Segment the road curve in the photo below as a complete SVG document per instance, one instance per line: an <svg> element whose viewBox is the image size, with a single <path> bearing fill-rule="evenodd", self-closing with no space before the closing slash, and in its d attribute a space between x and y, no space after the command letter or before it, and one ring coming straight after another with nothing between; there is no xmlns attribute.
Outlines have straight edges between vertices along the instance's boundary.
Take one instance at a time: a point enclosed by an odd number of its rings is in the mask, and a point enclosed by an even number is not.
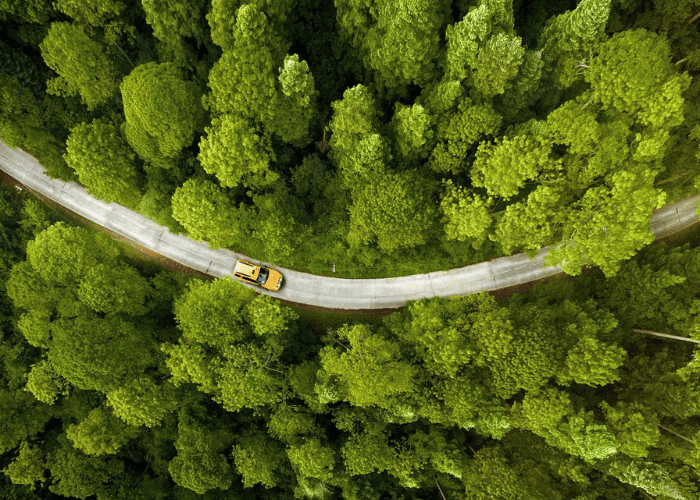
<svg viewBox="0 0 700 500"><path fill-rule="evenodd" d="M18 149L12 149L0 140L0 169L23 184L84 217L121 235L150 250L184 265L215 277L230 276L235 261L240 258L276 267L284 274L286 284L280 292L275 293L256 288L260 292L292 302L331 309L360 310L395 308L403 306L407 301L436 296L444 297L490 291L525 283L560 273L562 269L543 265L548 247L541 250L536 258L531 260L524 254L518 254L447 271L384 279L350 279L323 277L277 267L225 249L211 250L206 242L196 242L184 236L172 234L168 229L116 203L108 204L91 196L77 183L47 178L44 169L33 156ZM658 238L698 222L696 211L700 194L657 210L652 216L651 229Z"/></svg>

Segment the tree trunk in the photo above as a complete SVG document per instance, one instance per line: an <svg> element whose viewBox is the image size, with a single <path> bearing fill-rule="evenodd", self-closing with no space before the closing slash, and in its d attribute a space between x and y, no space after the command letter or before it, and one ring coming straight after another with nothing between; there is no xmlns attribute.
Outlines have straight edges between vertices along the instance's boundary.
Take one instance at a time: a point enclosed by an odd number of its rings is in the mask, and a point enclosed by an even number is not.
<svg viewBox="0 0 700 500"><path fill-rule="evenodd" d="M700 340L693 339L677 336L666 334L656 332L652 331L637 329L632 329L632 331L639 333L643 333L647 334L661 337L674 339L689 342L696 343L700 343Z"/></svg>

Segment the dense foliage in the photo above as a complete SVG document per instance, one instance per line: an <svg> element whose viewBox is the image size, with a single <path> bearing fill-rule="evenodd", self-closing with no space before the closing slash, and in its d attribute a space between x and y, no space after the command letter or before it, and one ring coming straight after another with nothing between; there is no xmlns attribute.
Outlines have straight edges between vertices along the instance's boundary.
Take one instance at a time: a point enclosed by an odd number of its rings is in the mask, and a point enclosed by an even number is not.
<svg viewBox="0 0 700 500"><path fill-rule="evenodd" d="M20 500L63 497L100 500L225 498L245 499L342 498L347 500L444 498L470 500L542 500L696 499L700 494L700 372L695 351L700 340L700 249L697 232L685 246L654 244L624 264L612 279L599 271L538 284L528 292L497 300L488 294L416 301L376 323L352 322L320 332L291 309L226 278L207 281L146 265L134 266L106 235L57 221L37 201L21 199L0 188L0 471L1 497Z"/></svg>
<svg viewBox="0 0 700 500"><path fill-rule="evenodd" d="M700 0L166 0L11 1L0 1L0 137L13 147L24 147L39 158L52 176L80 181L94 196L126 205L178 232L285 266L326 273L334 266L344 276L379 277L463 265L499 255L554 245L549 260L575 275L582 265L597 266L610 276L652 238L647 224L654 209L696 191L700 184L700 115L698 111L700 58Z"/></svg>

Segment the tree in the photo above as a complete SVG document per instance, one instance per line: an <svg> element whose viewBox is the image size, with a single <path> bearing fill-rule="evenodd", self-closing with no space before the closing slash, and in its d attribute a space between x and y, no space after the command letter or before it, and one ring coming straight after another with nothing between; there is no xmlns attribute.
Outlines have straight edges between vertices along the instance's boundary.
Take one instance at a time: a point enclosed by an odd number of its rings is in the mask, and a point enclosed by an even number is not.
<svg viewBox="0 0 700 500"><path fill-rule="evenodd" d="M342 40L346 40L355 50L367 69L375 70L375 81L380 90L387 88L403 90L410 84L423 86L436 77L436 63L439 56L440 33L449 18L449 1L431 2L420 0L405 0L397 1L374 0L365 4L343 0L336 0L337 20Z"/></svg>
<svg viewBox="0 0 700 500"><path fill-rule="evenodd" d="M603 109L628 116L638 123L663 129L669 129L682 123L684 100L681 94L687 89L690 83L690 77L685 73L678 73L677 68L671 63L670 46L668 42L663 36L641 29L624 31L613 36L605 43L601 45L598 55L592 59L586 77L593 89L593 98L601 104Z"/></svg>
<svg viewBox="0 0 700 500"><path fill-rule="evenodd" d="M563 228L563 236L561 242L550 251L546 258L550 265L560 264L565 273L576 275L580 273L580 266L591 263L600 267L606 275L615 275L622 261L633 256L636 250L653 241L653 235L649 228L649 220L653 209L663 206L665 194L652 186L653 173L640 169L636 172L632 171L615 172L610 178L609 185L597 187L588 190L580 201L574 203Z"/></svg>
<svg viewBox="0 0 700 500"><path fill-rule="evenodd" d="M142 316L146 311L145 302L150 294L151 289L146 279L140 275L136 269L126 264L109 265L101 264L90 269L82 279L79 286L77 294L80 300L96 312L109 313L121 313L136 316Z"/></svg>
<svg viewBox="0 0 700 500"><path fill-rule="evenodd" d="M197 131L201 129L205 118L205 114L201 104L201 93L195 83L184 79L180 70L172 63L159 63L152 62L140 65L124 78L120 86L124 107L126 139L140 157L156 166L169 167L178 159L181 150L191 144Z"/></svg>
<svg viewBox="0 0 700 500"><path fill-rule="evenodd" d="M150 376L139 376L130 380L121 386L107 393L107 402L113 409L114 415L131 426L137 426L156 427L169 414L177 409L179 404L174 386L167 382L159 384Z"/></svg>
<svg viewBox="0 0 700 500"><path fill-rule="evenodd" d="M106 103L117 92L120 75L115 65L106 54L102 46L88 37L80 28L72 24L60 22L54 22L51 26L46 37L40 46L42 56L47 65L60 76L48 82L48 92L58 95L80 95L82 102L87 105L89 109L94 109L99 105Z"/></svg>
<svg viewBox="0 0 700 500"><path fill-rule="evenodd" d="M395 105L395 111L390 126L394 149L398 160L405 165L409 165L425 158L433 141L434 132L431 128L432 120L427 110L421 105L406 106L398 102Z"/></svg>
<svg viewBox="0 0 700 500"><path fill-rule="evenodd" d="M286 142L299 146L307 145L311 141L310 127L317 118L318 112L316 103L319 93L315 90L314 79L305 60L300 61L298 54L286 56L282 66L278 68L279 74L278 80L281 86L281 94L279 102L279 107L276 112L274 132Z"/></svg>
<svg viewBox="0 0 700 500"><path fill-rule="evenodd" d="M0 387L0 416L4 424L0 429L0 453L5 453L19 446L22 441L35 436L42 431L51 416L46 410L46 406L33 398L30 394L21 390L13 391Z"/></svg>
<svg viewBox="0 0 700 500"><path fill-rule="evenodd" d="M186 292L175 302L173 307L176 319L183 334L183 339L214 347L224 348L238 342L243 342L251 339L253 333L247 318L248 305L255 295L251 290L242 286L229 277L217 279L211 282L191 281Z"/></svg>
<svg viewBox="0 0 700 500"><path fill-rule="evenodd" d="M308 478L312 478L323 482L327 482L333 479L333 471L335 467L335 453L333 449L316 438L312 438L306 440L303 444L290 446L287 450L287 455L292 466L301 477Z"/></svg>
<svg viewBox="0 0 700 500"><path fill-rule="evenodd" d="M506 199L513 197L524 186L526 181L555 172L561 168L560 164L551 158L551 146L543 140L523 135L517 135L512 138L497 139L495 143L482 143L477 150L476 159L472 167L472 181L473 185L486 188L488 193L493 196L499 196Z"/></svg>
<svg viewBox="0 0 700 500"><path fill-rule="evenodd" d="M49 405L54 404L61 395L68 395L70 392L70 385L65 378L58 374L51 364L44 360L33 365L27 376L26 390L33 394L37 400Z"/></svg>
<svg viewBox="0 0 700 500"><path fill-rule="evenodd" d="M63 222L59 222L37 235L34 241L29 242L27 246L27 260L46 283L51 285L64 286L74 284L84 276L86 272L100 262L108 262L116 257L118 250L110 240L99 237L94 237L85 229L69 226Z"/></svg>
<svg viewBox="0 0 700 500"><path fill-rule="evenodd" d="M264 14L273 27L275 31L281 34L284 27L284 23L294 6L293 2L289 0L256 0L251 2L223 0L212 0L212 6L210 11L206 16L210 26L212 40L226 51L232 48L236 40L236 26L240 22L237 16L237 12L243 6L248 5L252 12L259 11ZM246 33L246 29L242 29L242 33Z"/></svg>
<svg viewBox="0 0 700 500"><path fill-rule="evenodd" d="M202 138L200 145L199 159L206 172L217 176L222 186L233 188L240 184L250 187L260 188L271 185L277 181L280 175L270 169L270 163L274 156L269 140L257 134L255 130L246 120L236 117L232 114L226 114L221 117L212 119L212 126L206 129L207 136Z"/></svg>
<svg viewBox="0 0 700 500"><path fill-rule="evenodd" d="M266 346L262 347L248 344L238 344L227 348L224 352L224 359L220 360L218 371L219 376L218 385L220 395L216 399L221 402L225 409L232 412L239 411L245 408L253 409L261 406L272 405L285 399L287 391L286 383L279 369L272 368L279 357L279 353L275 353L272 349Z"/></svg>
<svg viewBox="0 0 700 500"><path fill-rule="evenodd" d="M188 180L179 188L175 192L172 198L172 217L184 226L191 238L201 241L206 239L212 248L229 247L240 241L249 230L250 211L243 203L237 208L224 191L215 184L207 180L199 178L193 178Z"/></svg>
<svg viewBox="0 0 700 500"><path fill-rule="evenodd" d="M37 446L32 446L24 440L20 445L18 454L10 464L3 471L9 477L13 484L27 485L33 487L37 481L43 483L47 480L45 476L46 464L44 454L42 450Z"/></svg>
<svg viewBox="0 0 700 500"><path fill-rule="evenodd" d="M54 7L61 12L70 16L80 24L98 27L106 27L112 25L113 19L119 16L127 9L127 5L123 2L119 0L89 0L85 1L75 0L56 0Z"/></svg>
<svg viewBox="0 0 700 500"><path fill-rule="evenodd" d="M415 390L416 368L402 358L398 345L372 332L366 324L342 328L337 332L341 347L329 346L323 348L320 353L322 367L327 374L335 377L339 380L346 399L354 406L388 405L392 395L410 393ZM348 344L341 342L346 340Z"/></svg>
<svg viewBox="0 0 700 500"><path fill-rule="evenodd" d="M650 449L656 446L660 438L659 421L656 415L642 404L638 403L627 403L619 400L613 407L604 401L600 405L606 416L606 423L612 428L616 438L620 443L620 452L634 458L644 458L648 456Z"/></svg>
<svg viewBox="0 0 700 500"><path fill-rule="evenodd" d="M547 24L542 34L543 45L542 54L553 81L560 88L566 88L572 85L580 75L577 71L580 64L585 65L585 61L597 42L604 38L604 31L611 8L611 0L582 0L575 9L555 17Z"/></svg>
<svg viewBox="0 0 700 500"><path fill-rule="evenodd" d="M111 123L95 120L89 124L83 123L72 129L67 141L66 163L75 170L81 183L86 187L89 193L109 203L116 202L132 208L136 206L141 198L135 154L121 134L119 128Z"/></svg>
<svg viewBox="0 0 700 500"><path fill-rule="evenodd" d="M412 248L426 242L435 223L436 209L431 199L432 187L427 180L413 171L402 173L387 173L373 176L373 181L358 189L350 208L351 228L347 238L352 246L358 246L363 243L374 242L385 252L391 252L402 247Z"/></svg>
<svg viewBox="0 0 700 500"><path fill-rule="evenodd" d="M618 346L605 343L593 337L581 337L575 346L568 352L566 362L566 374L559 377L559 381L570 379L577 383L597 386L607 385L620 379L617 370L622 364L626 355L625 350Z"/></svg>
<svg viewBox="0 0 700 500"><path fill-rule="evenodd" d="M124 473L124 465L122 461L112 457L103 458L88 456L76 450L69 444L64 442L59 448L49 454L47 462L53 479L52 484L49 488L51 492L63 496L84 499L93 495L106 493L108 483L119 481Z"/></svg>
<svg viewBox="0 0 700 500"><path fill-rule="evenodd" d="M203 26L206 2L202 0L198 0L194 2L169 2L162 0L145 0L142 5L146 16L146 20L153 29L154 36L165 43L176 47L181 44L183 38L191 38L196 40L198 45L206 41L206 33Z"/></svg>
<svg viewBox="0 0 700 500"><path fill-rule="evenodd" d="M467 86L474 89L475 95L488 99L505 91L509 83L518 73L518 68L522 64L525 51L521 46L522 38L515 36L512 2L500 0L496 2L480 2L479 6L470 10L460 21L448 27L446 33L447 44L446 61L446 75L449 80L466 81Z"/></svg>
<svg viewBox="0 0 700 500"><path fill-rule="evenodd" d="M176 483L201 495L212 489L227 490L231 484L231 468L221 451L229 446L231 442L231 434L220 426L213 425L206 419L196 413L192 416L183 410L180 414L178 426L178 435L175 445L178 453L168 466L171 476Z"/></svg>
<svg viewBox="0 0 700 500"><path fill-rule="evenodd" d="M116 316L107 316L103 318L78 317L74 319L62 319L52 322L53 337L48 348L48 360L58 373L78 388L106 392L117 388L127 380L142 371L153 362L152 347L152 340L149 332L131 322Z"/></svg>
<svg viewBox="0 0 700 500"><path fill-rule="evenodd" d="M456 174L464 170L467 165L467 157L470 151L480 138L486 135L494 135L501 126L502 118L489 104L474 104L472 100L467 98L460 102L456 111L446 113L438 119L436 138L438 142L430 154L429 167L440 173L450 172Z"/></svg>
<svg viewBox="0 0 700 500"><path fill-rule="evenodd" d="M351 183L351 175L344 173L352 170L353 162L353 156L358 145L369 134L377 134L380 129L380 115L374 98L366 87L361 84L344 91L342 100L333 102L332 107L334 112L329 126L333 134L329 142L331 149L330 156L337 164L342 175Z"/></svg>
<svg viewBox="0 0 700 500"><path fill-rule="evenodd" d="M488 237L499 244L505 253L509 254L518 249L535 252L552 241L558 233L557 226L561 225L565 219L567 211L562 202L568 198L566 192L561 185L540 185L524 200L507 206L505 211L501 213L497 220L495 231Z"/></svg>
<svg viewBox="0 0 700 500"><path fill-rule="evenodd" d="M108 454L116 454L121 447L136 436L137 430L127 426L104 407L99 407L90 411L86 418L79 423L68 426L65 434L75 447L86 454L96 456Z"/></svg>
<svg viewBox="0 0 700 500"><path fill-rule="evenodd" d="M233 113L238 118L242 118L268 126L270 131L274 130L274 120L278 101L277 80L277 68L282 64L288 45L274 30L263 10L263 1L258 1L242 5L235 13L236 22L233 28L233 48L226 50L212 68L209 74L209 85L211 92L205 99L207 108L215 114ZM211 24L215 10L209 18ZM216 34L212 34L216 43Z"/></svg>
<svg viewBox="0 0 700 500"><path fill-rule="evenodd" d="M445 193L440 203L440 208L443 215L442 221L445 225L445 232L448 240L471 241L475 248L479 248L488 235L493 219L489 209L493 203L492 199L471 194L467 189L461 186L455 186L452 180L446 180L445 185Z"/></svg>
<svg viewBox="0 0 700 500"><path fill-rule="evenodd" d="M252 433L240 437L237 444L233 447L232 456L234 460L236 469L243 478L244 487L250 488L260 483L266 488L273 488L277 486L288 465L285 459L285 450L281 444L263 433Z"/></svg>

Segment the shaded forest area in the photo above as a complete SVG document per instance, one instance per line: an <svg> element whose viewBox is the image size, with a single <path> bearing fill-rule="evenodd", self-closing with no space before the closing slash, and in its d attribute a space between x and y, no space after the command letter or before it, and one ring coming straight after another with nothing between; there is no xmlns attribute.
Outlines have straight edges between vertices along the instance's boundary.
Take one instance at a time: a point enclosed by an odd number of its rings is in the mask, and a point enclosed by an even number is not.
<svg viewBox="0 0 700 500"><path fill-rule="evenodd" d="M284 266L328 275L334 263L340 276L377 277L445 269L554 243L549 261L576 275L581 264L599 266L609 275L653 238L647 226L653 209L697 191L700 181L700 114L698 110L700 55L699 0L334 0L143 0L0 0L0 136L11 146L25 148L39 158L51 176L79 181L97 198L121 203L178 232Z"/></svg>
<svg viewBox="0 0 700 500"><path fill-rule="evenodd" d="M417 301L373 324L353 321L319 334L290 308L248 289L228 277L210 281L149 266L133 267L108 236L59 221L35 199L20 199L2 187L0 191L0 477L0 498L11 500L72 498L106 500L281 499L412 500L443 498L451 500L593 500L696 499L700 497L700 367L696 351L700 335L700 240L697 230L683 246L654 243L623 264L614 278L597 271L537 284L528 292L496 300L488 294Z"/></svg>

